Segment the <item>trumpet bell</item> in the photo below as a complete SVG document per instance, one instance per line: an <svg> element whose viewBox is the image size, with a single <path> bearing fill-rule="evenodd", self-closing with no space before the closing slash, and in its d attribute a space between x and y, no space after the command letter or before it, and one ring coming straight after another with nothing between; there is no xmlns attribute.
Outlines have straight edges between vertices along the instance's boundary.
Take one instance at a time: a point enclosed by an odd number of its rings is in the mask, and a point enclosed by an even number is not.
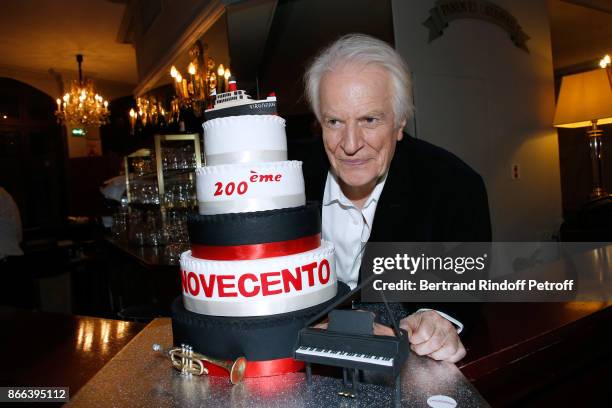
<svg viewBox="0 0 612 408"><path fill-rule="evenodd" d="M247 360L243 357L238 357L233 363L229 371L230 377L230 381L232 384L236 384L240 382L243 378L246 370Z"/></svg>

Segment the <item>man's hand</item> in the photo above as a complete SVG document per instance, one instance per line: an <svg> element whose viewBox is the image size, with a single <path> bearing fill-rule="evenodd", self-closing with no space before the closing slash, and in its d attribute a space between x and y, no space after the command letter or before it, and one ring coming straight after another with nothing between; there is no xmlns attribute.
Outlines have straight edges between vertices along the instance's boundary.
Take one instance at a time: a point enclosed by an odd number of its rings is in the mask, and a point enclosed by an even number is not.
<svg viewBox="0 0 612 408"><path fill-rule="evenodd" d="M433 310L428 310L415 313L405 318L400 321L400 328L408 332L412 350L419 355L426 355L433 359L452 363L456 363L466 355L466 351L454 326L446 319ZM378 323L374 323L373 331L375 335L381 335L394 336L393 330L389 327ZM327 321L313 326L317 328L327 329Z"/></svg>
<svg viewBox="0 0 612 408"><path fill-rule="evenodd" d="M433 359L454 363L462 359L466 353L465 349L459 338L458 334L455 328L451 323L436 312L431 310L414 313L400 321L400 327L408 332L412 350L419 355L426 355ZM374 334L381 335L394 335L392 329L386 326L375 323L374 330Z"/></svg>
<svg viewBox="0 0 612 408"><path fill-rule="evenodd" d="M415 313L405 318L400 321L400 327L408 332L412 350L419 355L426 355L436 360L446 361L452 363L456 363L466 355L466 351L453 324L433 310L429 310Z"/></svg>

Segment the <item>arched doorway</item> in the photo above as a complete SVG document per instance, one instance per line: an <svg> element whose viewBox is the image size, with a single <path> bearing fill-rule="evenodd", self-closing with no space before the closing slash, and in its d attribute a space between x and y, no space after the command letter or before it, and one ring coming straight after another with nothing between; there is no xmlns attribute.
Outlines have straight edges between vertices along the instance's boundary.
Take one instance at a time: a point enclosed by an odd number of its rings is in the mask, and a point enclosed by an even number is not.
<svg viewBox="0 0 612 408"><path fill-rule="evenodd" d="M65 159L65 151L61 127L57 123L54 115L55 101L46 94L31 86L11 78L0 78L0 183L13 197L20 209L24 231L24 239L53 234L61 227L63 218L64 186L63 179Z"/></svg>

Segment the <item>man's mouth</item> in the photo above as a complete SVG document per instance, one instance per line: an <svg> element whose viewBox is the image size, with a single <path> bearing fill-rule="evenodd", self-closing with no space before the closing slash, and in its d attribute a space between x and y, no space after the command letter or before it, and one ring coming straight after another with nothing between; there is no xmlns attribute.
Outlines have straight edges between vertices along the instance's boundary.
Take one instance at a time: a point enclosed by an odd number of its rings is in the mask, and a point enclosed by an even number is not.
<svg viewBox="0 0 612 408"><path fill-rule="evenodd" d="M340 159L340 161L343 165L350 166L359 166L367 163L368 161L368 159Z"/></svg>

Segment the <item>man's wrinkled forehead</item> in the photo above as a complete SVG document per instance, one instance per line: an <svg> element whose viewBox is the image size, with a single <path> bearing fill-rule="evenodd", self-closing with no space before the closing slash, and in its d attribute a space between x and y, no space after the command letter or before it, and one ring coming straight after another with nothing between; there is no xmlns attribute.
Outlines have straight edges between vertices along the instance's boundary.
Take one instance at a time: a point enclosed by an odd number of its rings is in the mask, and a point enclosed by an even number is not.
<svg viewBox="0 0 612 408"><path fill-rule="evenodd" d="M364 64L354 65L345 64L342 68L327 72L321 79L319 97L321 116L337 114L348 110L362 115L371 114L393 116L392 97L392 87L389 74L387 70L374 65L366 66Z"/></svg>

